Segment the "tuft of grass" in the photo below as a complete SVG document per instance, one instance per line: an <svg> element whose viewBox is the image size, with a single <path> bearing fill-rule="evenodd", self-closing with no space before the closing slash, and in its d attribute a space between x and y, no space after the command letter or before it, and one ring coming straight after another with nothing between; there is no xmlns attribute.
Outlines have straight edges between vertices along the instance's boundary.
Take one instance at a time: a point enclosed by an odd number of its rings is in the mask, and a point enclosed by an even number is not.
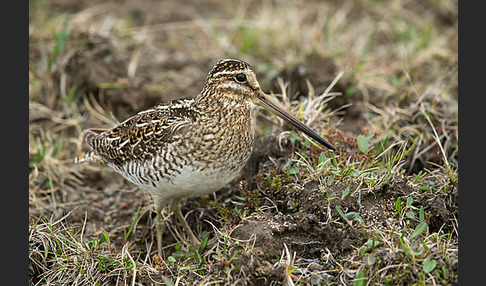
<svg viewBox="0 0 486 286"><path fill-rule="evenodd" d="M157 272L154 268L139 262L138 258L133 258L127 248L123 247L120 251L114 251L109 238L109 234L103 231L100 238L94 238L84 242L84 226L80 229L67 223L67 219L71 213L57 220L49 219L43 217L32 223L29 229L29 267L30 281L33 285L54 283L69 284L104 284L115 281L120 277L134 277L138 274L143 273L147 275Z"/></svg>
<svg viewBox="0 0 486 286"><path fill-rule="evenodd" d="M55 36L55 45L53 50L49 58L48 64L48 68L51 69L52 65L57 60L58 56L66 50L66 42L68 37L70 33L68 30L69 14L66 14L64 20L61 31L58 32Z"/></svg>

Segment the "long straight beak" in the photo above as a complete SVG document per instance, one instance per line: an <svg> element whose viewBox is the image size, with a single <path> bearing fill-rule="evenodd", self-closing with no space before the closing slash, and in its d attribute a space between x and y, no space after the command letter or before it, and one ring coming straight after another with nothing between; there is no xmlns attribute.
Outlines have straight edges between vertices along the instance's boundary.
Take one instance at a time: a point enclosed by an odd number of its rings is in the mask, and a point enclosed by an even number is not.
<svg viewBox="0 0 486 286"><path fill-rule="evenodd" d="M286 121L307 135L331 150L337 149L330 143L322 137L309 127L304 124L296 118L279 107L270 101L265 94L261 91L259 98L263 106L273 112Z"/></svg>

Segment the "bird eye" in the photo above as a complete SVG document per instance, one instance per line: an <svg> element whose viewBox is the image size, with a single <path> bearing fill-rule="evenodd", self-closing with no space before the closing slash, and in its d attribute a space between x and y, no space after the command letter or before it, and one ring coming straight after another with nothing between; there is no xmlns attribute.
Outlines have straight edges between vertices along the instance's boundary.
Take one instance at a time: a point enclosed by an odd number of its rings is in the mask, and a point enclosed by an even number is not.
<svg viewBox="0 0 486 286"><path fill-rule="evenodd" d="M242 73L238 73L235 77L236 80L241 83L245 82L247 78L246 75L247 74Z"/></svg>

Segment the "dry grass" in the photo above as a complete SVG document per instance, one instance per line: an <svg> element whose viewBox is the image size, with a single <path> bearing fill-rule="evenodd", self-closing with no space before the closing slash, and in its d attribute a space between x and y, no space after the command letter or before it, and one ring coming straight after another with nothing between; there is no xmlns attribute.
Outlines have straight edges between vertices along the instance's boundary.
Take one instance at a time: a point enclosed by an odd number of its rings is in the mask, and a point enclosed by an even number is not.
<svg viewBox="0 0 486 286"><path fill-rule="evenodd" d="M182 6L178 1L136 1L68 4L62 1L30 0L29 5L29 271L31 284L126 285L309 285L456 284L458 276L458 186L457 1L347 1L336 3L313 1L244 1L222 4L218 1L190 2ZM81 151L80 136L84 128L107 127L161 101L197 94L210 67L218 60L227 57L241 58L254 66L264 90L275 93L276 101L330 140L339 150L329 153L287 128L272 115L261 111L257 131L258 140L254 155L241 177L217 194L187 202L183 210L201 238L219 237L217 243L194 250L184 245L184 234L168 215L164 258L154 256L153 217L151 199L110 170L97 166L74 165L73 158ZM255 226L255 235L243 230Z"/></svg>

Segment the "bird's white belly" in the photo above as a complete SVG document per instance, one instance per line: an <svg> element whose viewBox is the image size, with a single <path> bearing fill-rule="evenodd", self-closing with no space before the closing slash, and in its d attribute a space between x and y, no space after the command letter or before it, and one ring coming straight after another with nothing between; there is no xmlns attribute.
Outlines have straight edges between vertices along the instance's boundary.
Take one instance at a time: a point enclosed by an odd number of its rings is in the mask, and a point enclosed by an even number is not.
<svg viewBox="0 0 486 286"><path fill-rule="evenodd" d="M166 201L171 199L188 198L193 198L203 196L219 190L228 184L239 174L240 170L233 172L229 172L226 170L218 170L211 168L207 168L202 170L193 166L185 166L181 169L179 169L180 173L168 180L161 180L156 183L157 187L151 186L144 186L143 188L151 194L155 201Z"/></svg>

